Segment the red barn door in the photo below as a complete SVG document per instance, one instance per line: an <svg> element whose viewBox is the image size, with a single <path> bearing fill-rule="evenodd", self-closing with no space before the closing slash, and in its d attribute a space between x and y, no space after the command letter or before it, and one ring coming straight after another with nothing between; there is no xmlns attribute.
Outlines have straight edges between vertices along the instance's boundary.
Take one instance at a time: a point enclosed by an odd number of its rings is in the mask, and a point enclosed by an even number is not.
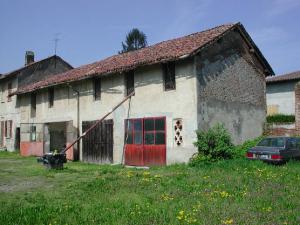
<svg viewBox="0 0 300 225"><path fill-rule="evenodd" d="M134 119L126 120L125 125L126 131L125 138L127 138L127 143L125 147L125 164L128 165L142 166L161 165L166 165L166 122L165 117L159 117L157 118L152 118Z"/></svg>

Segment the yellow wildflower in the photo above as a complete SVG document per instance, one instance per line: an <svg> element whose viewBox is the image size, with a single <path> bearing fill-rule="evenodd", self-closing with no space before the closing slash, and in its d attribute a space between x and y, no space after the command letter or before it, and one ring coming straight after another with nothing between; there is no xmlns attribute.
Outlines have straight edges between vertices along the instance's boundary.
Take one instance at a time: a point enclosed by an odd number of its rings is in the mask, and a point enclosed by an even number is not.
<svg viewBox="0 0 300 225"><path fill-rule="evenodd" d="M233 224L233 219L226 219L228 220L223 220L222 223L226 225L231 224Z"/></svg>

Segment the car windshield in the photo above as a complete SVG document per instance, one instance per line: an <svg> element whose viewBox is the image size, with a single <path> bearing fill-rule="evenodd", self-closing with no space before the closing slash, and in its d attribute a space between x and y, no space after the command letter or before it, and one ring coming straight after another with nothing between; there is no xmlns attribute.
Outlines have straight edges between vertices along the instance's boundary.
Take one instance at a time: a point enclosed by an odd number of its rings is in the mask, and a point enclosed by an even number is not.
<svg viewBox="0 0 300 225"><path fill-rule="evenodd" d="M284 147L285 143L285 139L283 138L266 138L264 139L257 144L257 146L272 147Z"/></svg>

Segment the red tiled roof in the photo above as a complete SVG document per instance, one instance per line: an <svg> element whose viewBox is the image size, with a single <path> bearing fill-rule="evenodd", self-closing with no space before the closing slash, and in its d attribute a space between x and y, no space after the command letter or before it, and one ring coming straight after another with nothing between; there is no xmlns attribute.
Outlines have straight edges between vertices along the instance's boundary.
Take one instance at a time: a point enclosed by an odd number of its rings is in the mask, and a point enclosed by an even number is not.
<svg viewBox="0 0 300 225"><path fill-rule="evenodd" d="M300 71L296 71L294 72L282 75L272 76L274 77L268 77L266 78L266 82L268 83L283 82L293 80L300 80Z"/></svg>
<svg viewBox="0 0 300 225"><path fill-rule="evenodd" d="M214 28L182 37L166 41L144 48L134 51L112 56L100 61L90 64L85 65L51 77L47 79L24 87L13 94L20 94L32 91L46 87L88 78L88 77L104 75L131 70L143 65L151 65L157 63L180 59L194 54L204 47L221 37L226 32L237 26L242 27L240 23L229 24L218 26Z"/></svg>

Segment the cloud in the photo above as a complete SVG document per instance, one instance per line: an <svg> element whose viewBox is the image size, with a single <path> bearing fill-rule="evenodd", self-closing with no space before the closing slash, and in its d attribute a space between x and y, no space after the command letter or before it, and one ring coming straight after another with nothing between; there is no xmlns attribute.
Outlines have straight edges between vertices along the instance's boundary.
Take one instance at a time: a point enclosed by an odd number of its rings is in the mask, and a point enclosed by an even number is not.
<svg viewBox="0 0 300 225"><path fill-rule="evenodd" d="M288 12L296 9L300 7L300 1L298 0L273 0L271 4L270 2L270 7L267 13L270 16L276 16L284 14Z"/></svg>

